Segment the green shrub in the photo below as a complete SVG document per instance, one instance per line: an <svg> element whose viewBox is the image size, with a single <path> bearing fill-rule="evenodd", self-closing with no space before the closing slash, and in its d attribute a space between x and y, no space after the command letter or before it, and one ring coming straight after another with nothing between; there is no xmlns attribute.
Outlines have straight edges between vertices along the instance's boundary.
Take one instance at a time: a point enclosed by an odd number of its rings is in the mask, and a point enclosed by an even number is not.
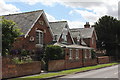
<svg viewBox="0 0 120 80"><path fill-rule="evenodd" d="M21 51L21 56L27 56L29 53L27 50L23 49Z"/></svg>
<svg viewBox="0 0 120 80"><path fill-rule="evenodd" d="M45 58L48 60L55 60L64 59L64 54L62 48L58 46L52 45L48 45L45 50Z"/></svg>
<svg viewBox="0 0 120 80"><path fill-rule="evenodd" d="M18 58L20 57L14 57L12 60L13 62L17 64L28 63L33 61L31 57L29 56L21 56L23 57Z"/></svg>
<svg viewBox="0 0 120 80"><path fill-rule="evenodd" d="M13 62L17 64L21 64L25 62L24 61L19 59L18 57L14 57L12 60Z"/></svg>

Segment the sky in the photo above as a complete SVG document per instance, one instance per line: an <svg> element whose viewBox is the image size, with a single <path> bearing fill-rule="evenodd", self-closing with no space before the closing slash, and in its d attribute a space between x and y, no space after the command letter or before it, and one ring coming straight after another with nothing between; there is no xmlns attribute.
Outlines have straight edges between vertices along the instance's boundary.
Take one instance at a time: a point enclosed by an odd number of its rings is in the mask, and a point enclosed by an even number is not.
<svg viewBox="0 0 120 80"><path fill-rule="evenodd" d="M114 16L112 17L118 18L118 6L119 0L0 0L0 15L6 15L10 14L26 12L40 10L44 10L45 13L49 22L60 21L67 21L70 28L83 28L85 23L88 22L92 25L96 22L97 22L99 18L105 15Z"/></svg>

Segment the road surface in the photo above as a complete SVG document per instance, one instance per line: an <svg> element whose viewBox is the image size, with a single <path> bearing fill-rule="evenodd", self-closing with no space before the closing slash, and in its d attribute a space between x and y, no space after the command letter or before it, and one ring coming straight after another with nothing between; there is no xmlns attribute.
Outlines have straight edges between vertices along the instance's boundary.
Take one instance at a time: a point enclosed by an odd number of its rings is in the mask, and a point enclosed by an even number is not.
<svg viewBox="0 0 120 80"><path fill-rule="evenodd" d="M120 67L117 65L109 67L108 67L95 70L93 70L85 72L75 74L71 74L66 76L61 77L58 79L50 79L53 80L119 80L118 77L119 79L118 74L120 77L120 70L119 69Z"/></svg>

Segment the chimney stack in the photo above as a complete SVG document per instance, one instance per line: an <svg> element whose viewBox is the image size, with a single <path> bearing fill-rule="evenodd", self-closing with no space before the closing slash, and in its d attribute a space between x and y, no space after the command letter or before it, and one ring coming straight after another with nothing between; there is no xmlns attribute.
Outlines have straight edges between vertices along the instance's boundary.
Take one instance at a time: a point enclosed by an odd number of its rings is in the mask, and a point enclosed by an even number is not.
<svg viewBox="0 0 120 80"><path fill-rule="evenodd" d="M86 22L85 26L84 24L84 28L90 28L90 26L89 22Z"/></svg>

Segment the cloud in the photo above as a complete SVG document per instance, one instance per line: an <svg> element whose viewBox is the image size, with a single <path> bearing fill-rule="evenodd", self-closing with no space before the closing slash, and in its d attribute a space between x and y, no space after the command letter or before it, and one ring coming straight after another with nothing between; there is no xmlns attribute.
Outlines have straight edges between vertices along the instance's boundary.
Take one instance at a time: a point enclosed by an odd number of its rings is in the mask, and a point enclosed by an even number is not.
<svg viewBox="0 0 120 80"><path fill-rule="evenodd" d="M82 8L94 11L96 13L99 15L103 16L103 15L107 14L114 17L117 17L118 9L118 1L120 0L113 0L115 1L111 0L108 1L106 0L97 1L99 0L95 1L97 0L91 0L89 1L85 1L71 2L64 2L61 4L67 6L65 7L70 7L74 9Z"/></svg>
<svg viewBox="0 0 120 80"><path fill-rule="evenodd" d="M86 10L79 10L75 9L69 12L70 15L76 13L80 14L84 19L86 21L91 22L95 22L99 17L100 16L95 13L91 12L90 12Z"/></svg>
<svg viewBox="0 0 120 80"><path fill-rule="evenodd" d="M51 15L47 13L45 13L49 22L52 22L57 21L54 16Z"/></svg>
<svg viewBox="0 0 120 80"><path fill-rule="evenodd" d="M83 28L85 23L85 22L76 21L72 21L65 19L58 20L53 16L47 13L45 13L49 22L62 21L67 21L70 28Z"/></svg>
<svg viewBox="0 0 120 80"><path fill-rule="evenodd" d="M71 28L83 28L85 23L86 22L75 21L71 21L67 20L68 24L71 30Z"/></svg>
<svg viewBox="0 0 120 80"><path fill-rule="evenodd" d="M0 0L0 15L5 15L15 13L20 12L20 9L19 9L15 6L11 4L7 4L2 0Z"/></svg>
<svg viewBox="0 0 120 80"><path fill-rule="evenodd" d="M86 22L74 21L67 20L68 24L70 29L75 28L84 28L84 26ZM90 25L94 25L94 23L92 22L90 22Z"/></svg>
<svg viewBox="0 0 120 80"><path fill-rule="evenodd" d="M69 7L73 9L73 12L76 8L76 11L78 8L82 8L90 10L94 12L94 13L93 13L86 11L79 11L79 13L81 13L82 17L83 17L87 20L94 21L100 17L105 15L109 15L117 18L118 16L118 1L120 0L113 0L115 1L111 0L107 1L108 0L33 0L35 1L31 0L19 0L26 3L30 5L35 5L36 3L40 3L46 6L53 6L57 3L58 3L64 6ZM73 14L72 11L68 14ZM95 12L97 14L94 14ZM76 12L78 13L77 11Z"/></svg>
<svg viewBox="0 0 120 80"><path fill-rule="evenodd" d="M40 3L47 6L52 6L58 1L56 0L20 0L20 1L30 5L34 5L38 3Z"/></svg>

